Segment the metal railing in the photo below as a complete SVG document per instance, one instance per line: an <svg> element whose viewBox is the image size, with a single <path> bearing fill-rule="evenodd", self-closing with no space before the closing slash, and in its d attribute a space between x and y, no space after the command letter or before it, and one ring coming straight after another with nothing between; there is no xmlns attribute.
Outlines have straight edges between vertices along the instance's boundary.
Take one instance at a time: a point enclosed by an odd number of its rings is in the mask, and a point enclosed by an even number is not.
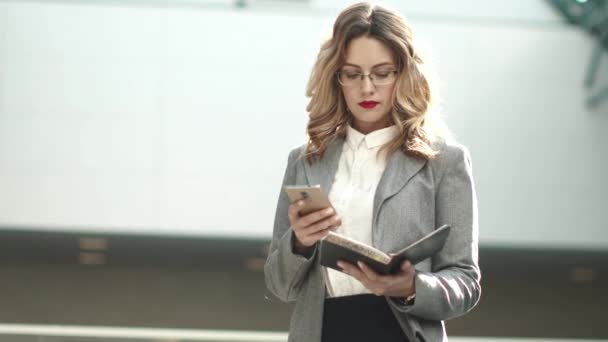
<svg viewBox="0 0 608 342"><path fill-rule="evenodd" d="M0 342L8 341L12 342L19 336L19 341L46 342L78 341L82 342L91 341L128 341L180 342L193 341L216 342L287 342L287 332L279 332L216 330L176 329L116 327L89 326L49 325L19 324L0 324ZM459 337L450 337L450 341L455 342L546 342L554 341L567 342L583 342L592 340L570 339L538 338L475 337ZM594 339L593 342L603 341Z"/></svg>

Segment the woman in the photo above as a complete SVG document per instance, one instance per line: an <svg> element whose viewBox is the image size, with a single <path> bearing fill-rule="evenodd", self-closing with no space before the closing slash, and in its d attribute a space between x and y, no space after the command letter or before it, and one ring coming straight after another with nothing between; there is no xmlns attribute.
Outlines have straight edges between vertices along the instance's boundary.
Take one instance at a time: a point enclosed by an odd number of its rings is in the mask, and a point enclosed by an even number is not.
<svg viewBox="0 0 608 342"><path fill-rule="evenodd" d="M443 320L466 314L476 305L480 296L480 273L477 261L477 205L468 150L442 134L431 107L435 94L425 73L423 61L413 45L411 31L404 19L395 12L364 2L345 8L336 20L331 38L322 45L308 84L309 107L308 143L291 151L282 185L320 185L328 194L333 206L304 216L297 214L302 202L291 203L283 191L279 197L271 246L265 268L266 284L270 291L283 301L297 301L290 324L289 341L447 341ZM319 266L317 242L333 230L388 252L395 252L443 224L451 224L451 232L443 249L433 257L413 266L406 260L397 275L381 276L365 265L340 264L344 273Z"/></svg>

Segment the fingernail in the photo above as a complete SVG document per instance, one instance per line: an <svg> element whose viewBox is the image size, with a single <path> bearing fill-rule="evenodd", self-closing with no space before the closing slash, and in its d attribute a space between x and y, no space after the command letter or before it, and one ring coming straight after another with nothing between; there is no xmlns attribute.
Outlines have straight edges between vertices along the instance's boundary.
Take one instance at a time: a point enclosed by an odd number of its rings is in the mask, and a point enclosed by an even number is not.
<svg viewBox="0 0 608 342"><path fill-rule="evenodd" d="M329 214L333 213L333 208L328 208L326 211L327 214Z"/></svg>

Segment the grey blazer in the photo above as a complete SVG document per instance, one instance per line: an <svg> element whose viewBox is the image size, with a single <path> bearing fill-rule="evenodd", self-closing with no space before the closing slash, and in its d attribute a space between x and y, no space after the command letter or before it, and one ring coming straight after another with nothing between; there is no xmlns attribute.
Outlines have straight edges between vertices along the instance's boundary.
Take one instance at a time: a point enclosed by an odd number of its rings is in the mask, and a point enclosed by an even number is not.
<svg viewBox="0 0 608 342"><path fill-rule="evenodd" d="M373 209L372 240L374 247L387 252L394 252L420 238L442 224L452 225L451 232L444 248L435 256L417 264L415 278L416 296L414 305L406 306L390 297L386 299L400 325L411 341L447 341L444 320L462 315L474 308L480 297L480 271L478 265L478 232L477 203L472 174L472 168L468 151L464 146L439 140L433 147L440 154L434 159L427 162L410 157L401 152L394 153L390 158L376 190ZM322 319L324 300L327 294L322 270L319 264L316 249L309 259L293 252L293 235L287 213L290 202L285 192L281 190L276 211L272 241L264 269L266 286L276 297L285 302L296 301L290 324L288 341L316 342L321 340ZM323 158L310 166L301 155L304 146L291 150L282 185L319 185L329 194L345 140L338 138L329 145Z"/></svg>

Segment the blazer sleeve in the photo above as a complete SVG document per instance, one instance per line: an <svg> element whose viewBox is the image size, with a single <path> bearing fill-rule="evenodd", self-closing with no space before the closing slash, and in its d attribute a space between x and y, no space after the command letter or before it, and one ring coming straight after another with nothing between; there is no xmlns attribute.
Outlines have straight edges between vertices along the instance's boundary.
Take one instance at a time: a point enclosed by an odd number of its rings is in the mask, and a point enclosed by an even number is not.
<svg viewBox="0 0 608 342"><path fill-rule="evenodd" d="M404 305L394 299L388 300L397 310L428 320L444 320L460 316L471 310L478 302L481 294L480 279L480 270L478 264L478 222L477 201L472 174L472 167L469 152L464 146L448 146L445 151L446 155L445 171L438 184L436 195L436 225L450 224L452 229L444 247L432 260L432 272L416 271L415 281L416 295L413 305Z"/></svg>
<svg viewBox="0 0 608 342"><path fill-rule="evenodd" d="M295 253L293 248L295 237L291 228L288 216L288 208L291 203L284 190L281 188L275 215L273 234L268 256L264 268L265 282L268 289L271 293L284 302L292 301L296 300L309 271L314 262L317 252L316 245L310 259ZM289 156L287 165L282 185L295 185L296 179L296 163L299 157L300 149L294 149Z"/></svg>

